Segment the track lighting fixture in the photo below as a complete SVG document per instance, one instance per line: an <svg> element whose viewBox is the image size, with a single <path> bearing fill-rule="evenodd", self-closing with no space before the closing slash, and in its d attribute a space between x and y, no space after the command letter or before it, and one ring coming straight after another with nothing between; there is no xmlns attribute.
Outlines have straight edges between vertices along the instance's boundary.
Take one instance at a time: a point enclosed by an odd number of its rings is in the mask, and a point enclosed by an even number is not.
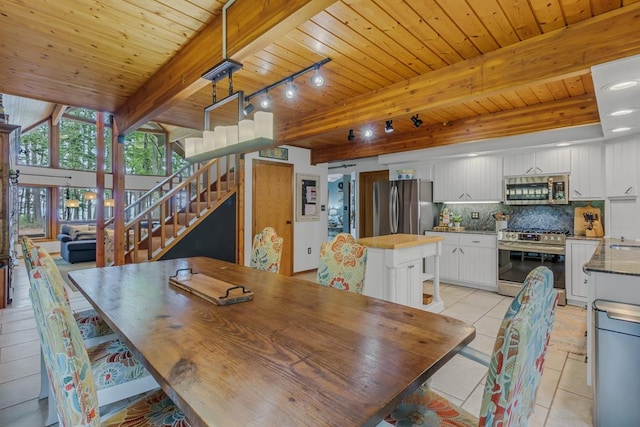
<svg viewBox="0 0 640 427"><path fill-rule="evenodd" d="M392 123L392 120L389 120L385 122L385 133L392 133L394 130Z"/></svg>
<svg viewBox="0 0 640 427"><path fill-rule="evenodd" d="M265 94L260 101L260 106L262 109L266 109L270 108L271 104L271 99L267 92Z"/></svg>
<svg viewBox="0 0 640 427"><path fill-rule="evenodd" d="M245 106L243 110L245 116L249 115L250 114L254 111L255 107L254 108L253 104L250 103L246 105Z"/></svg>
<svg viewBox="0 0 640 427"><path fill-rule="evenodd" d="M367 138L369 138L373 136L373 131L369 128L367 128L364 133L364 136Z"/></svg>
<svg viewBox="0 0 640 427"><path fill-rule="evenodd" d="M355 139L355 135L353 129L350 129L348 135L347 139L349 140L347 141L353 141Z"/></svg>
<svg viewBox="0 0 640 427"><path fill-rule="evenodd" d="M324 77L319 73L319 69L320 67L318 64L315 68L315 72L313 76L311 78L311 82L314 86L319 87L323 86L324 84Z"/></svg>
<svg viewBox="0 0 640 427"><path fill-rule="evenodd" d="M293 80L291 80L288 85L285 91L285 94L286 98L291 99L293 99L295 96L297 92L297 87L293 84Z"/></svg>
<svg viewBox="0 0 640 427"><path fill-rule="evenodd" d="M419 128L423 123L424 122L420 119L419 118L417 113L416 115L411 117L411 119L415 128Z"/></svg>

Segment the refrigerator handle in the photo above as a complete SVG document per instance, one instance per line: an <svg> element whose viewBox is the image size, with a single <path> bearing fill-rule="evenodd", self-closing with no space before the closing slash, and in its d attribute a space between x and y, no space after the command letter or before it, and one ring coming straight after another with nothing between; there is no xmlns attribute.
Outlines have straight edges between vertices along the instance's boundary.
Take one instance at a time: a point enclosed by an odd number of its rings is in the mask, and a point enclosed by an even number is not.
<svg viewBox="0 0 640 427"><path fill-rule="evenodd" d="M391 205L390 220L391 224L390 225L390 229L392 234L396 234L398 231L398 208L399 210L398 201L399 203L398 196L398 190L397 186L393 185L391 191Z"/></svg>

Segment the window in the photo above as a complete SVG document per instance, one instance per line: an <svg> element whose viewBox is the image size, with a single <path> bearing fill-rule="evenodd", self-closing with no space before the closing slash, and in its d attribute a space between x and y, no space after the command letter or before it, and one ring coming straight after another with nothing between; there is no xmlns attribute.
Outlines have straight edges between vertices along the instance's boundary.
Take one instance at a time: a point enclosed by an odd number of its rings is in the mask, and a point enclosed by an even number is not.
<svg viewBox="0 0 640 427"><path fill-rule="evenodd" d="M96 128L95 124L88 121L82 121L70 118L66 116L60 120L60 141L59 145L60 158L59 160L60 168L67 169L89 171L96 171Z"/></svg>
<svg viewBox="0 0 640 427"><path fill-rule="evenodd" d="M50 166L50 129L49 122L47 121L22 135L20 139L20 145L18 155L18 163L23 165Z"/></svg>
<svg viewBox="0 0 640 427"><path fill-rule="evenodd" d="M97 190L89 188L67 187L61 187L59 190L58 211L58 215L63 221L95 221L97 216L97 199L89 200L84 196L86 192L94 192ZM112 212L110 208L105 207L105 218L108 218ZM110 198L110 191L106 190L104 194L105 199ZM68 200L77 201L77 205L69 206Z"/></svg>
<svg viewBox="0 0 640 427"><path fill-rule="evenodd" d="M148 132L134 132L126 136L125 141L125 173L133 175L165 175L166 171L166 152L165 135Z"/></svg>
<svg viewBox="0 0 640 427"><path fill-rule="evenodd" d="M50 195L49 187L18 186L19 210L19 219L18 224L19 236L27 236L33 238L50 238L47 214L48 210Z"/></svg>

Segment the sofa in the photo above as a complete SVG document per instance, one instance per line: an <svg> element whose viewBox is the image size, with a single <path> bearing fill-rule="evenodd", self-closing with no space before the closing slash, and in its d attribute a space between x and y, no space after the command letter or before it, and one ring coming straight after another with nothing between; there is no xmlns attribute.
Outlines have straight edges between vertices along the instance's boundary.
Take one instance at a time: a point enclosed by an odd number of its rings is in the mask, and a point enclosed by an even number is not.
<svg viewBox="0 0 640 427"><path fill-rule="evenodd" d="M61 227L61 232L57 237L61 243L60 252L63 259L70 263L88 262L96 260L96 229L95 225L70 225L66 224Z"/></svg>

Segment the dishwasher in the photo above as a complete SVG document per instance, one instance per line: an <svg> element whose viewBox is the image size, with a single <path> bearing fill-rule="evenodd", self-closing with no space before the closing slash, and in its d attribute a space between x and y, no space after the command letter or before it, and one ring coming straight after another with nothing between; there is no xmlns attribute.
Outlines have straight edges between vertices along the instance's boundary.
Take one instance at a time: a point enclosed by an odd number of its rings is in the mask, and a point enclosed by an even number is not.
<svg viewBox="0 0 640 427"><path fill-rule="evenodd" d="M593 419L595 427L613 427L640 426L640 368L640 306L602 300L597 300L593 302L595 334L594 395Z"/></svg>

